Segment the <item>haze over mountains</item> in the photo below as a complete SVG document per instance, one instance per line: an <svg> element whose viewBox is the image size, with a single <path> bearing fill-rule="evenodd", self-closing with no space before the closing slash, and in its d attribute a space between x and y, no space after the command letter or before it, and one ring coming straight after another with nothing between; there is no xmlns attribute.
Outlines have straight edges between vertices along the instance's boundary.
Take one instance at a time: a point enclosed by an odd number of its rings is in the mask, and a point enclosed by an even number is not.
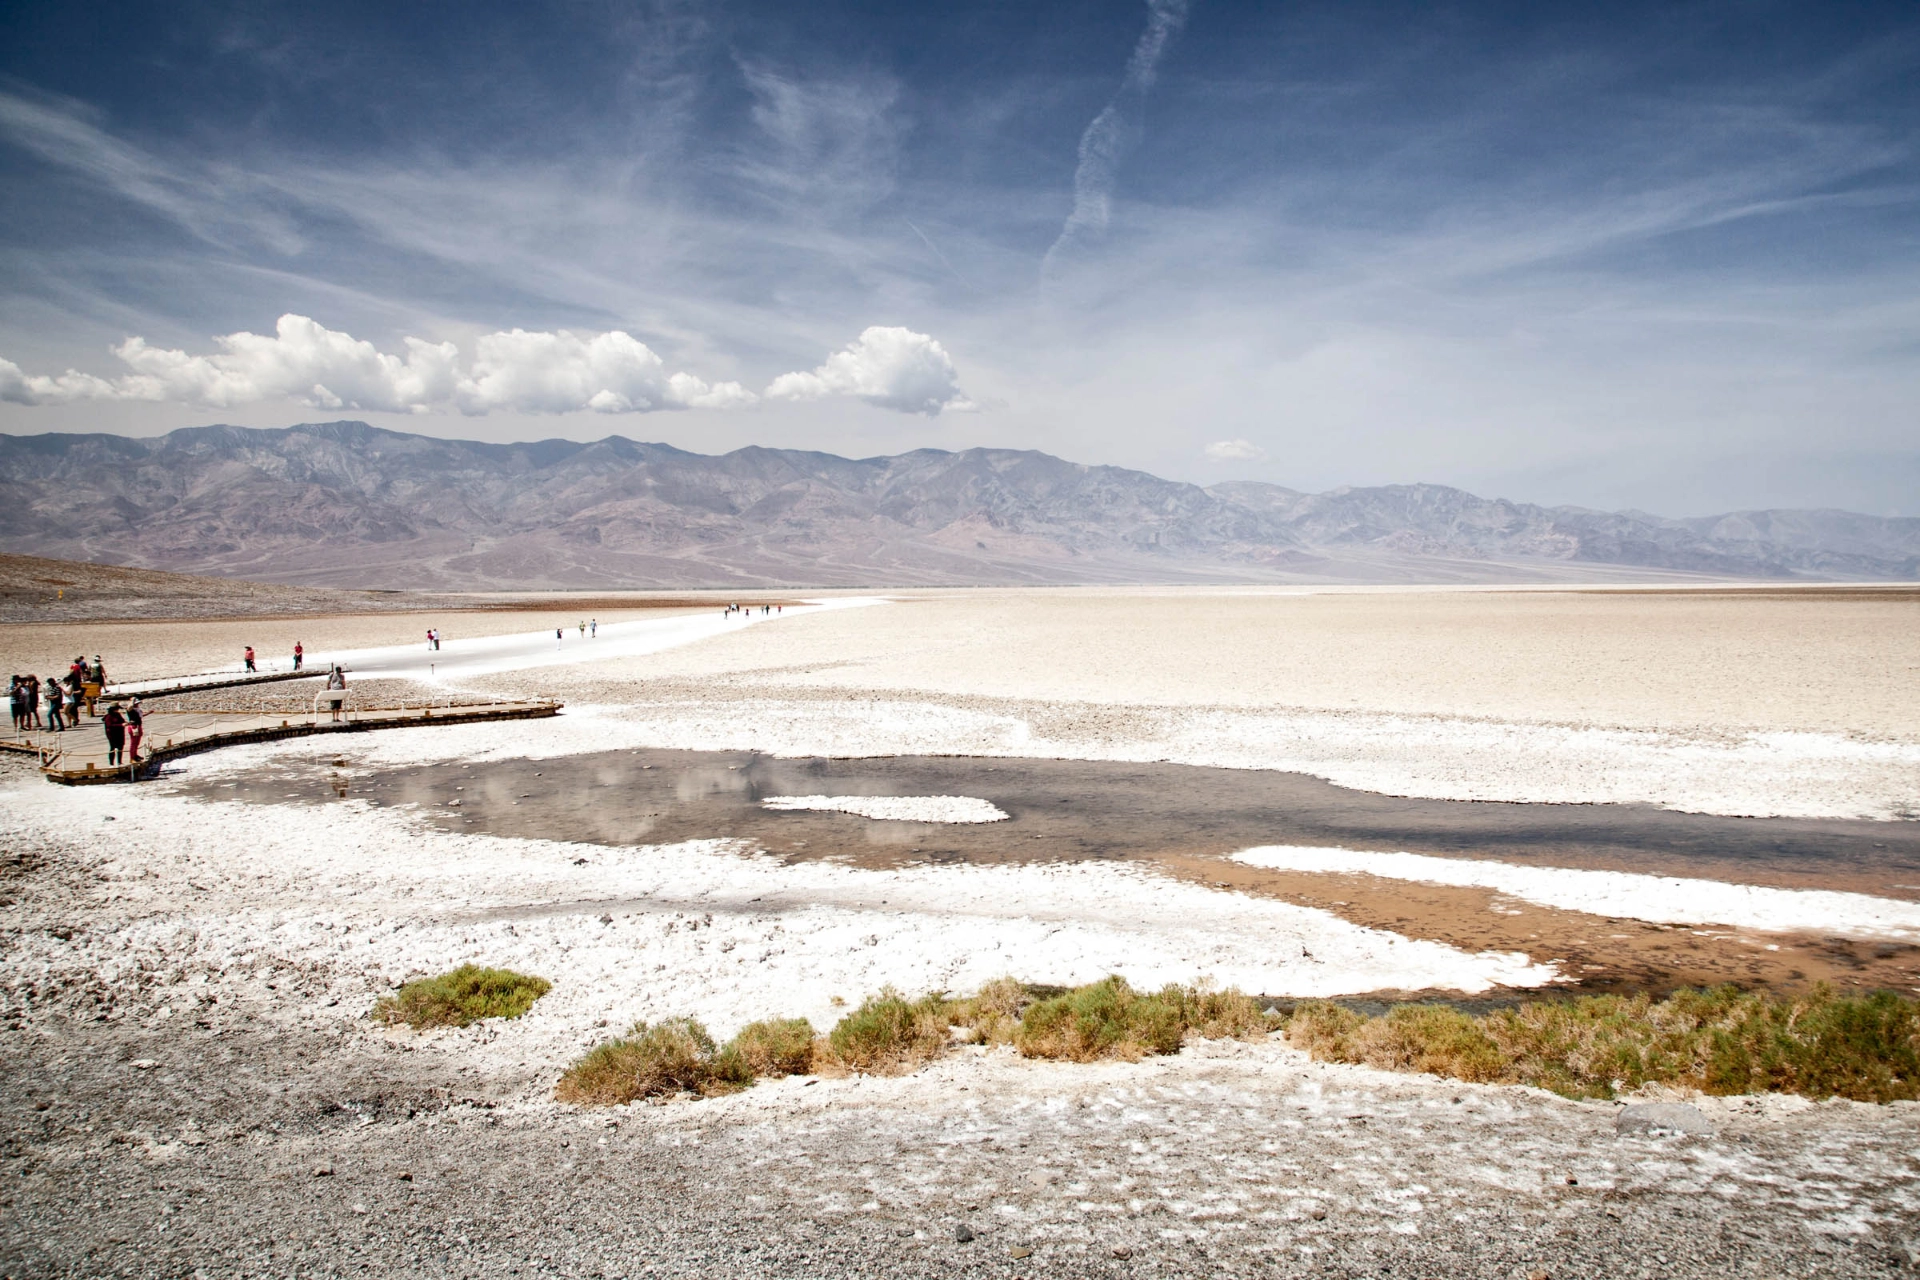
<svg viewBox="0 0 1920 1280"><path fill-rule="evenodd" d="M749 447L717 457L623 439L496 444L451 441L339 421L269 430L210 425L146 440L103 434L0 436L0 546L10 552L311 585L441 590L575 587L816 586L1139 582L1371 582L1607 579L1673 573L1755 578L1920 579L1920 520L1828 511L1757 511L1690 519L1533 506L1420 483L1309 494L1251 481L1200 487L1125 469L1075 464L1038 452L996 449L928 450L857 460L810 452Z"/></svg>

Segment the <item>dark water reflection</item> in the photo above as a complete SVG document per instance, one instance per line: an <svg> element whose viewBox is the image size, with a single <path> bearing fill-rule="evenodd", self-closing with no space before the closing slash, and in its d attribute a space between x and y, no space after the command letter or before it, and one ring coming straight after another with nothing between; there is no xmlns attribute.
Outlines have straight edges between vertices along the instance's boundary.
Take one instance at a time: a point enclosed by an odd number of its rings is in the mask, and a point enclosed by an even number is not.
<svg viewBox="0 0 1920 1280"><path fill-rule="evenodd" d="M1624 805L1538 805L1408 799L1350 790L1305 775L1160 764L936 757L782 759L751 753L646 751L358 770L348 756L286 762L246 779L195 781L189 771L175 784L188 793L274 804L326 804L353 797L380 806L416 806L429 821L451 830L624 845L717 837L743 838L790 857L840 856L871 865L1211 855L1261 844L1327 845L1690 876L1801 888L1825 886L1920 900L1920 823L1721 818ZM966 826L878 821L837 813L768 811L759 802L774 795L959 796L988 799L1011 816L1006 822Z"/></svg>

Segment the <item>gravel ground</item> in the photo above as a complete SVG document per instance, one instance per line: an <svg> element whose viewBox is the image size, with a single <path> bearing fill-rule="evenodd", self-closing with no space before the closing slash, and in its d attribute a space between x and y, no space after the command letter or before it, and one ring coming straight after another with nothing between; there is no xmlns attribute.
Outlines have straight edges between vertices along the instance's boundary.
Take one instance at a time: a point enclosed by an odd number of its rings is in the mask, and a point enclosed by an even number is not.
<svg viewBox="0 0 1920 1280"><path fill-rule="evenodd" d="M1834 1106L1724 1117L1716 1138L1617 1136L1609 1107L1306 1064L1267 1046L1198 1046L1173 1062L1079 1069L969 1052L907 1080L784 1081L734 1099L588 1112L498 1098L499 1082L472 1079L452 1063L359 1032L330 1037L273 1031L264 1015L244 1011L192 1032L54 1021L8 1038L0 1113L6 1153L0 1252L8 1275L339 1275L391 1270L418 1275L931 1276L1441 1275L1463 1277L1860 1277L1911 1274L1916 1223L1916 1109Z"/></svg>

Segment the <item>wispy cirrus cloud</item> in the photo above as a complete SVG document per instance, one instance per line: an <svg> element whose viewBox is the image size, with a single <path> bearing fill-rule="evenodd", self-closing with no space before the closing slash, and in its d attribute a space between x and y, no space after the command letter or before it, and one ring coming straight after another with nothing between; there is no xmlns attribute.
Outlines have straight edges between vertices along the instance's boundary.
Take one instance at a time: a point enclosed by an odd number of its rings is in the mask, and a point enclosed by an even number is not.
<svg viewBox="0 0 1920 1280"><path fill-rule="evenodd" d="M1072 209L1043 262L1043 272L1051 270L1062 255L1106 232L1110 221L1113 194L1122 162L1136 140L1144 97L1156 80L1160 61L1187 21L1191 0L1148 0L1148 23L1129 59L1118 92L1081 135L1074 178L1074 200Z"/></svg>

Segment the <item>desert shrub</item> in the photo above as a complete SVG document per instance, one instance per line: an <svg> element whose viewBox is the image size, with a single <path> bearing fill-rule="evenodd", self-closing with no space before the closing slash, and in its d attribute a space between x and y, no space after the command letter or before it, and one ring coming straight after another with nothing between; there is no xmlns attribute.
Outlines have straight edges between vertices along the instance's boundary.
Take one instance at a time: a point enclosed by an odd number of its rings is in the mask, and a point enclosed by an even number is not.
<svg viewBox="0 0 1920 1280"><path fill-rule="evenodd" d="M569 1068L556 1086L555 1099L564 1102L617 1105L643 1098L685 1093L709 1096L750 1086L754 1075L736 1050L720 1050L700 1022L682 1017L652 1025L637 1023L628 1035L592 1048Z"/></svg>
<svg viewBox="0 0 1920 1280"><path fill-rule="evenodd" d="M947 1001L947 1015L952 1025L964 1027L969 1031L968 1041L978 1044L1012 1044L1022 1011L1035 999L1026 985L1009 976L996 979L984 985L974 997Z"/></svg>
<svg viewBox="0 0 1920 1280"><path fill-rule="evenodd" d="M1171 996L1136 993L1124 979L1116 975L1029 1006L1021 1018L1014 1042L1024 1056L1088 1062L1100 1058L1138 1059L1147 1053L1177 1053L1185 1030L1178 988L1170 988Z"/></svg>
<svg viewBox="0 0 1920 1280"><path fill-rule="evenodd" d="M1614 996L1531 1002L1476 1018L1440 1006L1398 1006L1376 1019L1328 1004L1301 1005L1288 1026L1288 1040L1322 1060L1362 1063L1389 1069L1430 1071L1468 1080L1535 1085L1572 1097L1604 1098L1651 1083L1680 1085L1716 1095L1776 1091L1878 1102L1920 1098L1920 1004L1889 992L1840 997L1824 986L1794 997L1774 997L1725 987L1677 992L1664 1001Z"/></svg>
<svg viewBox="0 0 1920 1280"><path fill-rule="evenodd" d="M836 1064L857 1072L890 1073L911 1070L938 1055L950 1040L946 1001L937 993L911 1002L890 986L843 1017L826 1038L826 1047Z"/></svg>
<svg viewBox="0 0 1920 1280"><path fill-rule="evenodd" d="M489 1017L516 1018L525 1013L532 1003L550 990L551 984L542 978L468 964L442 975L405 984L392 996L382 998L376 1005L372 1016L390 1024L403 1022L417 1029L446 1026L464 1026Z"/></svg>
<svg viewBox="0 0 1920 1280"><path fill-rule="evenodd" d="M1178 998L1183 1025L1188 1032L1207 1038L1247 1038L1273 1030L1279 1022L1268 1017L1254 999L1234 989L1215 990L1210 987L1178 988L1170 986L1163 991L1162 998Z"/></svg>
<svg viewBox="0 0 1920 1280"><path fill-rule="evenodd" d="M1114 976L1027 1005L1012 1039L1024 1056L1088 1062L1100 1058L1136 1060L1149 1053L1175 1053L1189 1032L1209 1037L1245 1037L1260 1034L1279 1025L1263 1014L1256 1002L1239 991L1169 985L1156 993L1137 993L1122 977Z"/></svg>
<svg viewBox="0 0 1920 1280"><path fill-rule="evenodd" d="M804 1074L810 1069L814 1050L815 1033L812 1024L804 1018L766 1020L748 1024L728 1044L727 1049L735 1054L753 1076L771 1077Z"/></svg>
<svg viewBox="0 0 1920 1280"><path fill-rule="evenodd" d="M1369 1022L1365 1016L1330 1002L1311 1001L1299 1003L1286 1026L1286 1039L1294 1046L1306 1051L1318 1060L1344 1062L1362 1062L1353 1043L1354 1034Z"/></svg>

